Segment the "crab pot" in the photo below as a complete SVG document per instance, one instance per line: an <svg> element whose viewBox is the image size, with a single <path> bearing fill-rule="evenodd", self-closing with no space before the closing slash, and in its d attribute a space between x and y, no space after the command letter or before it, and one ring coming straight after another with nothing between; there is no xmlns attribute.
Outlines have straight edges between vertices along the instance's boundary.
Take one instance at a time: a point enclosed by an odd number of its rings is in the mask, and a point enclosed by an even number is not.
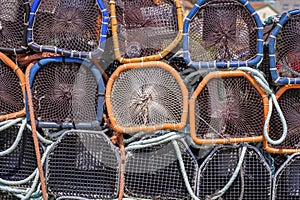
<svg viewBox="0 0 300 200"><path fill-rule="evenodd" d="M11 181L19 181L24 179L28 177L35 171L37 167L36 160L36 153L35 153L33 140L31 135L32 133L26 127L21 134L21 138L16 147L12 152L3 156L0 156L0 178L4 180ZM17 138L18 133L20 128L17 124L8 128L2 131L1 130L0 145L0 153L8 149L13 145ZM22 185L18 185L15 187L21 187L30 188L32 181L30 181Z"/></svg>
<svg viewBox="0 0 300 200"><path fill-rule="evenodd" d="M131 198L156 199L190 199L182 175L176 153L172 142L166 142L164 143L139 149L129 150L126 151L125 173L125 192L124 196ZM197 171L198 167L197 162L184 141L179 140L175 140L179 147L189 182L195 192Z"/></svg>
<svg viewBox="0 0 300 200"><path fill-rule="evenodd" d="M219 72L210 72L200 83L190 99L190 130L193 140L198 144L220 144L229 143L252 142L261 142L263 139L263 128L264 122L268 109L268 100L266 94L252 77L246 73L241 71L219 71Z"/></svg>
<svg viewBox="0 0 300 200"><path fill-rule="evenodd" d="M266 199L271 200L271 187L272 173L266 161L257 148L247 145L247 148L245 156L238 174L233 183L219 199L223 199L238 200L243 199L243 200ZM232 176L236 168L240 158L242 148L242 145L237 146L225 145L220 145L215 147L200 167L198 175L198 189L197 194L200 199L210 199L219 191L224 187Z"/></svg>
<svg viewBox="0 0 300 200"><path fill-rule="evenodd" d="M34 50L40 52L48 52L57 53L68 57L87 58L98 58L103 54L107 34L109 17L106 9L102 0L37 0L33 2L29 17L28 34L27 38L29 47Z"/></svg>
<svg viewBox="0 0 300 200"><path fill-rule="evenodd" d="M58 197L68 196L80 198L100 199L112 199L116 198L119 190L120 166L120 156L116 147L112 144L107 136L103 132L89 131L80 131L72 130L63 133L51 148L47 156L46 163L46 182L48 194Z"/></svg>
<svg viewBox="0 0 300 200"><path fill-rule="evenodd" d="M178 72L166 63L160 62L146 62L144 63L138 63L126 64L119 66L109 79L106 88L106 104L109 117L112 124L112 128L117 132L128 133L134 133L142 131L147 132L152 132L156 130L175 130L182 129L186 124L188 108L188 92Z"/></svg>
<svg viewBox="0 0 300 200"><path fill-rule="evenodd" d="M287 124L287 135L285 139L281 144L277 145L268 144L265 140L265 147L266 151L270 153L281 154L292 154L296 152L300 152L300 121L299 122L300 116L300 85L285 85L278 90L276 94L277 100ZM274 141L280 138L283 132L283 127L279 115L274 107L273 110L270 121L269 135Z"/></svg>
<svg viewBox="0 0 300 200"><path fill-rule="evenodd" d="M287 161L283 164L277 172L274 179L273 188L273 200L296 200L300 198L300 182L299 177L300 171L299 173L300 165L300 154L296 153L289 157Z"/></svg>
<svg viewBox="0 0 300 200"><path fill-rule="evenodd" d="M300 40L299 36L300 32L300 9L295 9L297 10L292 10L287 13L282 14L280 18L272 32L269 41L269 54L270 60L269 64L273 81L277 84L281 85L292 84L300 84L300 47L299 49Z"/></svg>
<svg viewBox="0 0 300 200"><path fill-rule="evenodd" d="M84 128L89 128L98 126L102 119L103 106L104 100L104 93L105 89L103 80L100 72L91 62L73 58L54 57L41 60L30 69L30 83L34 112L34 117L39 127L52 128L57 128L61 127L66 128L78 127L82 124Z"/></svg>
<svg viewBox="0 0 300 200"><path fill-rule="evenodd" d="M18 0L20 1L12 0L2 0L0 6L1 13L0 16L1 25L0 38L0 51L10 54L18 54L26 52L27 44L26 38L27 24L28 19L30 10L29 0Z"/></svg>
<svg viewBox="0 0 300 200"><path fill-rule="evenodd" d="M25 115L25 103L24 99L25 91L25 78L23 73L20 68L17 67L16 64L5 55L0 52L0 121L8 120L12 118L21 117Z"/></svg>
<svg viewBox="0 0 300 200"><path fill-rule="evenodd" d="M121 63L138 62L159 60L167 55L172 49L178 45L182 37L183 22L183 13L180 2L176 0L132 0L130 1L124 0L118 1L111 1L110 5L112 28L114 50L116 57Z"/></svg>
<svg viewBox="0 0 300 200"><path fill-rule="evenodd" d="M199 0L194 6L185 19L184 24L183 46L184 50L184 57L189 66L200 68L223 68L243 66L254 66L262 59L263 53L263 39L262 24L258 15L248 2L241 0Z"/></svg>

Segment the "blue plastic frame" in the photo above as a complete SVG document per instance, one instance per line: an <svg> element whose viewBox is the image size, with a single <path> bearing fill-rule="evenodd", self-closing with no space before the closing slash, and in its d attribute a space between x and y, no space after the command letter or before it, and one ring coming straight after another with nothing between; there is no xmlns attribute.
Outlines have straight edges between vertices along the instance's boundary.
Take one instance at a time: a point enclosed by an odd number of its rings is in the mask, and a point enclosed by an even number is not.
<svg viewBox="0 0 300 200"><path fill-rule="evenodd" d="M42 59L34 65L30 71L29 77L30 87L32 87L33 81L35 76L40 69L46 65L50 63L76 63L85 65L86 67L90 69L97 81L98 85L98 104L96 113L96 117L95 121L87 122L63 122L59 123L53 122L41 122L36 120L37 123L36 123L38 127L45 128L77 128L86 129L95 128L99 127L102 120L104 101L105 87L101 72L97 69L97 68L91 61L78 58L53 57ZM28 107L28 98L26 95L26 109L29 110ZM30 121L29 111L28 113L27 111L27 119Z"/></svg>
<svg viewBox="0 0 300 200"><path fill-rule="evenodd" d="M298 78L279 77L278 71L276 67L276 55L275 57L276 49L276 38L278 34L279 34L281 30L283 25L293 16L299 14L300 14L300 10L298 9L294 10L291 10L286 13L282 14L278 22L272 31L269 41L269 58L270 70L271 76L273 80L276 84L282 85L291 84L300 84L300 77Z"/></svg>
<svg viewBox="0 0 300 200"><path fill-rule="evenodd" d="M202 6L207 2L210 0L198 0L187 16L184 20L183 39L183 51L184 49L183 55L185 60L188 64L189 67L203 69L208 68L212 69L213 68L228 68L232 67L233 68L245 66L255 66L261 62L263 58L263 42L264 44L263 35L263 25L261 21L259 16L247 0L237 0L235 1L239 2L244 5L244 6L252 16L254 18L257 28L257 52L256 56L252 59L244 61L237 61L219 62L215 61L197 62L191 60L189 50L188 51L189 45L189 28L190 22L195 16L198 12L201 7Z"/></svg>
<svg viewBox="0 0 300 200"><path fill-rule="evenodd" d="M102 15L101 33L100 35L99 44L97 50L96 50L92 52L81 52L74 50L64 49L53 46L43 46L43 44L38 44L34 42L33 30L36 12L37 12L40 4L42 0L35 0L32 5L31 7L28 24L27 33L27 41L28 45L32 50L40 52L50 52L59 54L65 56L77 58L87 58L91 59L96 58L100 58L104 51L105 44L108 30L109 18L109 14L102 0L96 0Z"/></svg>

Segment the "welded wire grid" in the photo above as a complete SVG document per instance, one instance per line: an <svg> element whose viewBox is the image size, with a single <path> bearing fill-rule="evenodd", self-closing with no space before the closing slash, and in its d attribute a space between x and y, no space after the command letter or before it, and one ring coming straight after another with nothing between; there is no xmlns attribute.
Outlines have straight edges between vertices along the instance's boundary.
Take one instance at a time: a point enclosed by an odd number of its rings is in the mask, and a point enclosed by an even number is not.
<svg viewBox="0 0 300 200"><path fill-rule="evenodd" d="M296 153L289 157L289 158L280 168L277 172L274 179L273 186L273 200L296 200L300 198L300 181L299 177L300 161L300 154Z"/></svg>
<svg viewBox="0 0 300 200"><path fill-rule="evenodd" d="M89 67L83 63L69 62L50 62L40 67L37 63L36 66L40 69L36 72L34 68L31 70L32 74L31 79L31 89L33 100L35 119L41 122L71 123L74 122L91 122L97 120L98 94L98 81Z"/></svg>
<svg viewBox="0 0 300 200"><path fill-rule="evenodd" d="M271 199L271 178L272 176L271 171L267 163L259 151L254 147L247 145L246 155L238 175L234 182L220 199L240 200L241 199L246 200ZM198 177L198 197L201 199L209 199L226 185L236 168L241 152L241 146L231 146L217 146L209 155L200 167Z"/></svg>
<svg viewBox="0 0 300 200"><path fill-rule="evenodd" d="M21 53L25 52L27 44L26 40L27 22L30 8L28 0L2 0L0 4L0 22L1 20L0 27L0 51L3 52L12 53L16 54L17 53Z"/></svg>
<svg viewBox="0 0 300 200"><path fill-rule="evenodd" d="M12 118L21 116L25 114L25 110L24 94L25 86L24 84L25 80L23 72L7 57L0 53L0 58L1 56L0 63L0 121L5 120Z"/></svg>
<svg viewBox="0 0 300 200"><path fill-rule="evenodd" d="M280 19L276 26L272 32L272 36L269 42L269 50L270 62L271 74L274 81L278 84L287 84L300 83L300 49L299 45L300 41L300 10L298 9L283 14Z"/></svg>
<svg viewBox="0 0 300 200"><path fill-rule="evenodd" d="M126 152L125 173L125 197L134 198L161 199L190 199L180 169L178 159L172 142L169 142L157 145L140 149L132 150ZM190 151L184 142L178 140L177 142L180 148L187 176L193 190L195 190L196 185L197 163Z"/></svg>
<svg viewBox="0 0 300 200"><path fill-rule="evenodd" d="M47 156L46 171L46 180L48 189L48 193L57 197L62 196L73 196L87 198L98 198L109 199L116 198L119 190L120 162L120 157L116 148L111 143L108 138L103 132L83 131L77 131L73 130L66 132L59 138L51 149L49 155Z"/></svg>
<svg viewBox="0 0 300 200"><path fill-rule="evenodd" d="M263 128L265 115L267 110L267 99L265 94L250 76L244 72L234 71L229 72L213 72L206 76L202 82L199 85L191 98L190 105L190 118L191 134L195 142L200 144L207 143L233 143L246 141L251 142L257 142L262 141Z"/></svg>
<svg viewBox="0 0 300 200"><path fill-rule="evenodd" d="M224 67L253 66L262 60L263 44L262 24L257 14L248 2L241 0L212 0L208 1L204 0L199 0L185 19L184 24L184 35L183 39L184 57L187 63L193 67L207 68Z"/></svg>
<svg viewBox="0 0 300 200"><path fill-rule="evenodd" d="M99 58L103 52L105 43L109 20L108 13L102 1L100 0L62 0L58 1L54 0L37 0L32 5L31 13L29 18L28 37L28 46L37 51L52 52L58 53L66 56L79 57Z"/></svg>
<svg viewBox="0 0 300 200"><path fill-rule="evenodd" d="M277 145L267 144L266 149L269 153L291 154L300 151L300 136L299 138L300 130L300 85L290 85L289 86L285 86L280 89L276 94L280 108L281 108L283 115L287 123L287 135L285 139L281 144ZM273 107L273 111L271 117L270 123L269 136L273 139L279 139L283 132L283 128L280 124L280 118L278 114Z"/></svg>
<svg viewBox="0 0 300 200"><path fill-rule="evenodd" d="M115 130L119 132L132 133L142 131L153 132L154 130L165 129L180 129L185 126L187 115L187 104L188 92L182 80L177 72L167 64L160 62L147 62L149 63L126 64L119 67L110 78L106 88L106 102L108 113Z"/></svg>
<svg viewBox="0 0 300 200"><path fill-rule="evenodd" d="M179 0L133 0L129 1L125 0L118 0L116 1L112 0L110 4L112 27L113 41L116 58L122 63L135 62L155 60L159 60L172 50L179 42L181 40L183 24L182 19L183 18L182 9Z"/></svg>
<svg viewBox="0 0 300 200"><path fill-rule="evenodd" d="M22 134L21 140L16 147L12 152L6 155L0 156L0 178L4 180L13 181L19 181L24 179L28 177L35 171L37 167L36 160L36 156L34 148L33 140L31 135L31 131L25 128ZM15 141L20 127L18 125L14 125L0 132L1 137L0 138L0 152L4 151L11 147ZM19 185L14 187L29 187L32 181Z"/></svg>

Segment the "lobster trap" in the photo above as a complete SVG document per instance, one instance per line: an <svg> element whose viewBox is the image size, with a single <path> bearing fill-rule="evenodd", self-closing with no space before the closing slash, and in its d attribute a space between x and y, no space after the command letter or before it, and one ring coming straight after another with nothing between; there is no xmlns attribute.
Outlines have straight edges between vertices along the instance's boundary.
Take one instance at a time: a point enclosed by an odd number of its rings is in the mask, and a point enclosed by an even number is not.
<svg viewBox="0 0 300 200"><path fill-rule="evenodd" d="M268 99L266 94L252 77L243 71L222 71L218 72L212 72L205 76L196 89L190 99L190 134L196 144L220 144L229 143L252 142L261 142L263 139L263 126L268 110Z"/></svg>
<svg viewBox="0 0 300 200"><path fill-rule="evenodd" d="M299 138L300 130L300 85L285 85L276 92L276 96L277 100L287 124L287 135L285 139L281 144L275 145L269 144L266 140L264 143L265 148L267 152L271 153L282 154L292 154L300 151L300 136ZM279 126L281 120L279 114L276 112L274 107L271 117L269 129L269 135L272 139L276 139L276 140L280 138L283 132L283 127Z"/></svg>
<svg viewBox="0 0 300 200"><path fill-rule="evenodd" d="M275 83L280 85L289 84L300 84L300 49L299 45L300 41L300 9L296 10L293 10L283 14L282 15L279 20L272 32L269 41L269 50L270 66L271 74L272 78Z"/></svg>
<svg viewBox="0 0 300 200"><path fill-rule="evenodd" d="M161 62L147 62L143 63L135 63L120 65L111 76L106 87L106 103L108 115L114 131L123 133L150 132L157 130L178 130L184 128L187 119L188 105L188 92L179 74L172 67L165 63Z"/></svg>
<svg viewBox="0 0 300 200"><path fill-rule="evenodd" d="M247 0L198 0L197 2L184 20L183 41L184 57L189 66L196 68L224 68L244 66L255 66L263 59L263 27L259 17Z"/></svg>
<svg viewBox="0 0 300 200"><path fill-rule="evenodd" d="M0 121L2 121L14 118L21 117L25 115L25 102L24 98L25 94L25 78L24 74L20 68L12 61L7 56L0 52L0 110Z"/></svg>
<svg viewBox="0 0 300 200"><path fill-rule="evenodd" d="M120 156L117 148L112 144L107 136L102 132L77 130L71 130L64 133L59 138L50 148L46 161L46 181L48 193L57 197L77 197L93 199L113 199L117 197L119 189L120 165Z"/></svg>
<svg viewBox="0 0 300 200"><path fill-rule="evenodd" d="M105 86L100 71L90 62L91 61L73 58L54 57L40 60L40 61L26 70L30 70L29 78L30 80L30 87L34 112L34 117L39 127L50 128L98 128L102 120Z"/></svg>
<svg viewBox="0 0 300 200"><path fill-rule="evenodd" d="M10 183L6 184L12 188L29 188L33 182L33 178L35 174L35 170L37 169L36 156L33 139L31 135L31 131L27 128L22 127L19 125L14 125L1 131L0 144L0 174L1 182L4 180ZM15 183L20 182L20 185Z"/></svg>
<svg viewBox="0 0 300 200"><path fill-rule="evenodd" d="M266 161L257 148L249 145L244 145L246 152L242 158L242 145L237 146L225 145L220 145L215 147L213 151L208 156L199 169L198 180L198 197L201 199L222 199L239 200L241 199L246 200L271 199L271 195L272 173ZM238 170L238 174L230 186L222 196L223 197L215 198L215 194L222 190L229 181L237 167L240 159L242 159L242 165Z"/></svg>
<svg viewBox="0 0 300 200"><path fill-rule="evenodd" d="M3 200L17 200L20 199L7 192L4 192L0 190L0 198Z"/></svg>
<svg viewBox="0 0 300 200"><path fill-rule="evenodd" d="M299 178L300 160L300 154L296 153L289 157L287 161L283 164L277 172L274 179L273 186L273 200L295 200L300 198L300 182Z"/></svg>
<svg viewBox="0 0 300 200"><path fill-rule="evenodd" d="M103 54L108 27L109 18L108 13L102 1L100 0L62 0L58 1L54 0L37 0L33 2L29 18L28 33L28 46L35 51L44 52L51 52L60 54L65 56L81 58L87 57L90 58L98 58Z"/></svg>
<svg viewBox="0 0 300 200"><path fill-rule="evenodd" d="M198 166L197 162L190 151L186 143L182 140L174 140L174 141L165 142L149 146L148 147L126 150L125 175L125 189L124 196L130 198L157 199L190 199L189 195L180 166L178 156L176 154L173 142L175 141L180 149L182 160L183 161L187 178L193 191L195 191Z"/></svg>
<svg viewBox="0 0 300 200"><path fill-rule="evenodd" d="M112 29L112 33L114 49L116 59L122 63L150 61L154 61L159 60L166 56L172 49L178 45L182 37L183 23L183 11L180 4L180 1L176 0L133 0L129 1L125 0L110 1L110 6Z"/></svg>
<svg viewBox="0 0 300 200"><path fill-rule="evenodd" d="M0 17L0 51L7 53L16 54L25 53L27 48L26 33L27 29L27 25L30 9L29 0L7 0L1 1L0 10L1 10Z"/></svg>

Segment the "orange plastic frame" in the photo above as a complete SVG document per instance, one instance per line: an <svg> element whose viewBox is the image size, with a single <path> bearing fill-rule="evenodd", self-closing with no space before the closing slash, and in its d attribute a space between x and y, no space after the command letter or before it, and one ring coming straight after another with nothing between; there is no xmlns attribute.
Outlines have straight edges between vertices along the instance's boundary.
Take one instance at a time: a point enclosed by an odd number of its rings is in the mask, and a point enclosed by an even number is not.
<svg viewBox="0 0 300 200"><path fill-rule="evenodd" d="M148 132L152 132L158 130L179 130L185 127L187 119L188 113L188 91L183 81L177 71L166 63L158 61L152 61L152 62L124 64L118 67L115 71L110 77L106 87L106 93L105 97L107 110L109 117L110 121L114 131L120 133L127 133ZM125 127L119 126L113 114L111 100L111 91L113 86L114 80L118 78L120 73L126 70L132 69L143 68L150 68L153 67L159 67L169 72L176 80L179 84L182 92L183 100L183 108L181 118L181 123L173 124L168 124L149 126L145 126Z"/></svg>
<svg viewBox="0 0 300 200"><path fill-rule="evenodd" d="M113 44L114 46L114 51L116 59L121 63L133 63L140 62L153 61L157 61L161 59L167 55L174 48L179 44L182 38L183 28L183 10L182 8L179 0L173 0L175 4L176 8L177 17L178 23L178 33L176 37L171 44L170 44L163 50L158 54L154 55L144 56L146 57L126 58L122 57L120 52L119 45L117 29L118 29L118 23L116 17L116 10L115 6L116 0L111 0L110 3L110 13L112 33Z"/></svg>
<svg viewBox="0 0 300 200"><path fill-rule="evenodd" d="M25 76L21 69L9 58L4 54L0 52L0 59L15 72L19 79L21 87L23 93L24 109L23 109L20 111L13 113L8 113L4 115L0 115L0 121L4 121L9 119L21 117L25 116L26 112L25 105Z"/></svg>
<svg viewBox="0 0 300 200"><path fill-rule="evenodd" d="M264 146L265 150L269 153L278 154L294 154L292 153L300 152L300 149L281 149L272 147L268 144L267 140L264 140ZM300 85L284 85L277 91L275 95L277 100L288 90L291 89L300 89Z"/></svg>
<svg viewBox="0 0 300 200"><path fill-rule="evenodd" d="M245 72L238 70L236 71L226 71L210 72L201 82L193 94L190 100L190 115L189 113L190 119L190 133L193 140L196 144L223 144L232 143L253 142L262 142L263 140L263 128L262 131L262 135L260 136L251 137L237 138L230 138L226 139L222 138L212 139L203 139L197 138L196 132L195 121L195 103L198 96L204 87L208 82L210 80L214 78L231 77L245 77L256 89L262 97L263 102L264 106L264 121L265 121L267 113L268 113L268 98L266 94L256 81L248 74Z"/></svg>

